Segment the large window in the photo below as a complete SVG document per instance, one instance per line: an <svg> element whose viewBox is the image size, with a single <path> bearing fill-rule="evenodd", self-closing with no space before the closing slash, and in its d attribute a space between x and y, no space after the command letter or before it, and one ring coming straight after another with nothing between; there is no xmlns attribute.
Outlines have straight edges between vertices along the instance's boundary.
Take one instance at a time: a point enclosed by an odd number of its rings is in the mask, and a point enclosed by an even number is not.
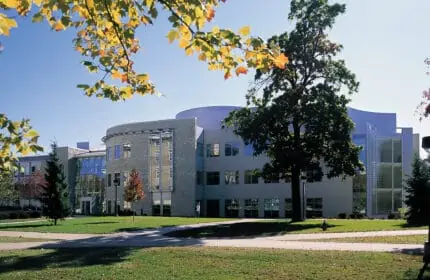
<svg viewBox="0 0 430 280"><path fill-rule="evenodd" d="M245 145L244 150L244 154L247 156L253 156L254 152L253 146L250 143L249 145Z"/></svg>
<svg viewBox="0 0 430 280"><path fill-rule="evenodd" d="M393 161L396 163L402 163L402 143L400 139L396 139L394 140L393 141Z"/></svg>
<svg viewBox="0 0 430 280"><path fill-rule="evenodd" d="M119 173L115 173L114 176L114 180L113 182L114 186L119 186L121 183L121 174Z"/></svg>
<svg viewBox="0 0 430 280"><path fill-rule="evenodd" d="M219 157L220 155L220 144L216 143L217 144L207 144L207 149L206 154L207 152L207 157Z"/></svg>
<svg viewBox="0 0 430 280"><path fill-rule="evenodd" d="M239 149L240 143L238 142L234 142L230 143L225 143L225 156L235 156L239 154Z"/></svg>
<svg viewBox="0 0 430 280"><path fill-rule="evenodd" d="M131 144L124 144L123 147L123 158L126 159L130 157L131 157Z"/></svg>
<svg viewBox="0 0 430 280"><path fill-rule="evenodd" d="M206 184L209 185L219 185L220 183L220 172L207 172L206 175Z"/></svg>
<svg viewBox="0 0 430 280"><path fill-rule="evenodd" d="M197 156L202 157L204 157L204 147L203 143L197 143Z"/></svg>
<svg viewBox="0 0 430 280"><path fill-rule="evenodd" d="M246 170L244 174L244 183L247 184L258 184L258 178L257 171L259 170Z"/></svg>
<svg viewBox="0 0 430 280"><path fill-rule="evenodd" d="M112 185L112 174L108 174L108 179L107 180L108 182L107 183L108 187L111 187Z"/></svg>
<svg viewBox="0 0 430 280"><path fill-rule="evenodd" d="M225 183L226 185L233 184L239 184L239 171L225 171L224 176L225 174Z"/></svg>
<svg viewBox="0 0 430 280"><path fill-rule="evenodd" d="M121 145L115 145L114 148L114 159L120 159L121 155Z"/></svg>
<svg viewBox="0 0 430 280"><path fill-rule="evenodd" d="M112 147L107 147L106 152L106 161L110 161L112 158Z"/></svg>
<svg viewBox="0 0 430 280"><path fill-rule="evenodd" d="M267 218L278 218L279 216L279 199L275 198L271 199L264 199L264 217Z"/></svg>
<svg viewBox="0 0 430 280"><path fill-rule="evenodd" d="M228 217L235 218L239 217L239 201L236 199L233 199L229 200L225 200L225 216Z"/></svg>
<svg viewBox="0 0 430 280"><path fill-rule="evenodd" d="M321 198L307 198L306 213L306 217L311 218L323 217L323 199Z"/></svg>
<svg viewBox="0 0 430 280"><path fill-rule="evenodd" d="M246 199L245 202L244 212L244 216L247 218L256 218L260 215L258 215L259 211L259 203L258 199Z"/></svg>
<svg viewBox="0 0 430 280"><path fill-rule="evenodd" d="M292 218L293 208L292 203L292 199L290 198L286 198L285 201L285 218Z"/></svg>

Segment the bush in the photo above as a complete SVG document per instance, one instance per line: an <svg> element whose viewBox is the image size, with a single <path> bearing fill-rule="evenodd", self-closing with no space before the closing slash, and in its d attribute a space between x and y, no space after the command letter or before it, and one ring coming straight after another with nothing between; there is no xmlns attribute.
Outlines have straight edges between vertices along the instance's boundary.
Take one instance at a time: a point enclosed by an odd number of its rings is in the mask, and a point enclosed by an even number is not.
<svg viewBox="0 0 430 280"><path fill-rule="evenodd" d="M400 213L389 213L389 216L388 214L387 219L400 219L401 217Z"/></svg>
<svg viewBox="0 0 430 280"><path fill-rule="evenodd" d="M9 213L3 213L5 212L1 213L0 211L0 220L4 220L9 218Z"/></svg>
<svg viewBox="0 0 430 280"><path fill-rule="evenodd" d="M353 213L349 215L349 218L352 219L363 219L364 217L365 216L361 213Z"/></svg>
<svg viewBox="0 0 430 280"><path fill-rule="evenodd" d="M122 210L119 210L118 213L119 216L131 216L133 215L133 211L130 209L126 209Z"/></svg>
<svg viewBox="0 0 430 280"><path fill-rule="evenodd" d="M22 211L20 212L19 213L19 218L23 219L27 219L30 218L30 214L27 212Z"/></svg>
<svg viewBox="0 0 430 280"><path fill-rule="evenodd" d="M9 215L9 219L18 219L19 217L19 212L10 212Z"/></svg>
<svg viewBox="0 0 430 280"><path fill-rule="evenodd" d="M347 218L347 214L345 213L339 213L338 215L338 219L346 219Z"/></svg>
<svg viewBox="0 0 430 280"><path fill-rule="evenodd" d="M41 212L37 211L33 211L29 213L29 216L32 218L40 218L41 216Z"/></svg>

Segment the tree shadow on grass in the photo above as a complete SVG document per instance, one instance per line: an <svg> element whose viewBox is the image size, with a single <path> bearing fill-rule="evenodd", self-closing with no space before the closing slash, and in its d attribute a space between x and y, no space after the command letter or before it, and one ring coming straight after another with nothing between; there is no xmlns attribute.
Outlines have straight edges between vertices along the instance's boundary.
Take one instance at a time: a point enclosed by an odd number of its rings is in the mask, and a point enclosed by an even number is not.
<svg viewBox="0 0 430 280"><path fill-rule="evenodd" d="M115 232L138 232L142 231L142 232L146 231L150 231L160 229L168 228L172 228L178 225L162 225L164 226L154 227L128 227L116 229Z"/></svg>
<svg viewBox="0 0 430 280"><path fill-rule="evenodd" d="M106 221L102 221L104 222L93 222L83 223L83 224L88 225L92 225L107 224L116 224L120 222Z"/></svg>
<svg viewBox="0 0 430 280"><path fill-rule="evenodd" d="M181 238L186 238L190 237L197 238L245 238L266 237L282 235L294 231L301 231L311 229L321 228L321 225L317 224L299 224L288 222L246 222L203 227L197 228L191 228L169 232L164 234L165 236ZM336 226L334 225L328 225L328 229Z"/></svg>
<svg viewBox="0 0 430 280"><path fill-rule="evenodd" d="M18 253L0 257L0 274L3 273L23 271L34 271L41 270L47 267L63 268L68 267L77 267L97 265L108 265L120 262L126 259L128 256L134 249L130 248L118 248L59 248L52 251L46 251L46 254L42 251L37 251L41 253L39 254L27 256L23 256Z"/></svg>

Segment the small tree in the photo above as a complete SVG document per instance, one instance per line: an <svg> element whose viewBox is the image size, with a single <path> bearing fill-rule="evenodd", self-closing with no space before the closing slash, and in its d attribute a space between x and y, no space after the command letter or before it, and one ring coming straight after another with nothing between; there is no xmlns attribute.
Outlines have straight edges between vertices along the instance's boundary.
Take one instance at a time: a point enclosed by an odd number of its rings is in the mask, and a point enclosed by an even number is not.
<svg viewBox="0 0 430 280"><path fill-rule="evenodd" d="M131 204L136 201L141 200L144 198L143 186L142 181L141 181L139 172L135 169L132 169L132 170L126 183L124 190L124 199ZM131 209L133 213L133 223L134 221L134 211Z"/></svg>
<svg viewBox="0 0 430 280"><path fill-rule="evenodd" d="M406 188L407 193L405 203L408 207L408 210L406 214L407 221L409 225L420 226L424 225L428 225L430 221L430 186L429 182L430 178L430 171L427 163L416 156L413 163L413 168L411 176L407 179L406 184Z"/></svg>
<svg viewBox="0 0 430 280"><path fill-rule="evenodd" d="M49 159L46 164L45 177L46 183L43 189L41 199L42 205L43 215L54 221L54 225L56 225L58 219L62 219L70 214L69 201L67 189L67 185L65 181L65 176L63 172L63 167L60 163L56 152L57 146L55 142L51 146L52 151L49 155Z"/></svg>
<svg viewBox="0 0 430 280"><path fill-rule="evenodd" d="M0 174L0 200L3 205L5 204L9 206L11 204L16 205L14 206L19 205L19 184L13 182L13 178L12 174L8 173L3 173L5 174Z"/></svg>
<svg viewBox="0 0 430 280"><path fill-rule="evenodd" d="M44 186L46 185L46 181L44 177L41 172L38 170L32 174L24 179L21 184L21 197L28 199L29 205L30 208L31 204L31 200L37 200L41 198L43 191Z"/></svg>

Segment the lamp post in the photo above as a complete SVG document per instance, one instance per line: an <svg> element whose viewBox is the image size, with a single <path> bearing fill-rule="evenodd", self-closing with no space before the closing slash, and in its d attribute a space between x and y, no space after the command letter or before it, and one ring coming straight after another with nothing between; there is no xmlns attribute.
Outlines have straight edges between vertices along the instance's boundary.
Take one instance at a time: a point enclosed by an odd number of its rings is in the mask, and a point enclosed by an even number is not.
<svg viewBox="0 0 430 280"><path fill-rule="evenodd" d="M115 216L118 216L118 194L117 190L120 183L118 179L116 177L113 181L115 188Z"/></svg>

